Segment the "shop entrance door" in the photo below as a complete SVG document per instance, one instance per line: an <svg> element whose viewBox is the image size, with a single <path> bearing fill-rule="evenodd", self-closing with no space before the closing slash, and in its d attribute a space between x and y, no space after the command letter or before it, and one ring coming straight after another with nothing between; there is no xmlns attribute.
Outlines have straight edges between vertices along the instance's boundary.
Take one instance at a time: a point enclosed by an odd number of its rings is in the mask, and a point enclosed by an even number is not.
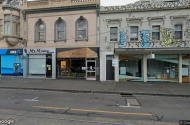
<svg viewBox="0 0 190 125"><path fill-rule="evenodd" d="M52 55L46 55L46 77L48 78L52 78Z"/></svg>
<svg viewBox="0 0 190 125"><path fill-rule="evenodd" d="M115 57L112 55L107 55L106 58L106 80L114 80L114 67L112 65L112 59Z"/></svg>
<svg viewBox="0 0 190 125"><path fill-rule="evenodd" d="M86 60L86 80L96 80L96 60Z"/></svg>

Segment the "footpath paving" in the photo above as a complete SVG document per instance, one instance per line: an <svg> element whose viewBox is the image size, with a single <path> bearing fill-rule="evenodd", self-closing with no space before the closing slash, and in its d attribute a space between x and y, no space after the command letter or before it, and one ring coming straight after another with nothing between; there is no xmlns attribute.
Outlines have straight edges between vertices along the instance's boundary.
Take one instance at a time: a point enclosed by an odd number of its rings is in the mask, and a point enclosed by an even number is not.
<svg viewBox="0 0 190 125"><path fill-rule="evenodd" d="M39 90L53 91L74 92L95 93L105 93L110 94L108 93L130 95L150 95L171 96L177 96L190 97L190 83L185 83L181 84L179 83L159 82L150 82L146 83L140 82L119 82L114 84L114 82L105 82L93 81L89 81L78 79L58 79L54 80L50 79L24 79L20 77L19 77L5 76L7 77L2 77L0 83L0 89L18 89Z"/></svg>

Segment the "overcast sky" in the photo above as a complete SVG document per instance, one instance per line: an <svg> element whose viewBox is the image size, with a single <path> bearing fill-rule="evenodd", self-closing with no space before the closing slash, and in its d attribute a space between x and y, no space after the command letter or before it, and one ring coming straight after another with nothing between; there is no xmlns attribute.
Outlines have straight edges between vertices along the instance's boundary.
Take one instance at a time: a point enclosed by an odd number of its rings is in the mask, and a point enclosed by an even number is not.
<svg viewBox="0 0 190 125"><path fill-rule="evenodd" d="M125 5L131 3L133 3L140 0L100 0L101 2L101 6L112 6L121 5Z"/></svg>

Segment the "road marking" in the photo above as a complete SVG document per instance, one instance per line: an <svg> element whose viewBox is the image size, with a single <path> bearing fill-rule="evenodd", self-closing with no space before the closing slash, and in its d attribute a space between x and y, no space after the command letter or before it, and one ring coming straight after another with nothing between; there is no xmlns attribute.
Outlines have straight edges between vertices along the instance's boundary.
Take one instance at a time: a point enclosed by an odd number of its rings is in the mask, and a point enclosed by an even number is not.
<svg viewBox="0 0 190 125"><path fill-rule="evenodd" d="M35 99L38 99L38 97L37 97L33 99L25 99L25 101L40 101Z"/></svg>
<svg viewBox="0 0 190 125"><path fill-rule="evenodd" d="M81 109L67 108L54 107L50 107L38 106L33 106L33 108L45 109L60 110L68 110L68 109L72 111L76 111L87 112L102 113L107 114L113 114L128 115L136 115L147 116L151 116L154 114L146 113L134 113L120 112L105 111L93 110L89 110Z"/></svg>

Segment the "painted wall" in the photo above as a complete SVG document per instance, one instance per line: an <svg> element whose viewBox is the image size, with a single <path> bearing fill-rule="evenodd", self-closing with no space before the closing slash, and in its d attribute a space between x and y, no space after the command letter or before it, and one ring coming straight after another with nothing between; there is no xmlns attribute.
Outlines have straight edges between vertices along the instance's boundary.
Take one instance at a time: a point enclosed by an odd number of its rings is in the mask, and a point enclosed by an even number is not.
<svg viewBox="0 0 190 125"><path fill-rule="evenodd" d="M22 75L23 73L23 60L22 60L20 55L1 55L1 74L4 75ZM15 72L14 69L14 63L19 63L21 65L20 70L20 72Z"/></svg>

